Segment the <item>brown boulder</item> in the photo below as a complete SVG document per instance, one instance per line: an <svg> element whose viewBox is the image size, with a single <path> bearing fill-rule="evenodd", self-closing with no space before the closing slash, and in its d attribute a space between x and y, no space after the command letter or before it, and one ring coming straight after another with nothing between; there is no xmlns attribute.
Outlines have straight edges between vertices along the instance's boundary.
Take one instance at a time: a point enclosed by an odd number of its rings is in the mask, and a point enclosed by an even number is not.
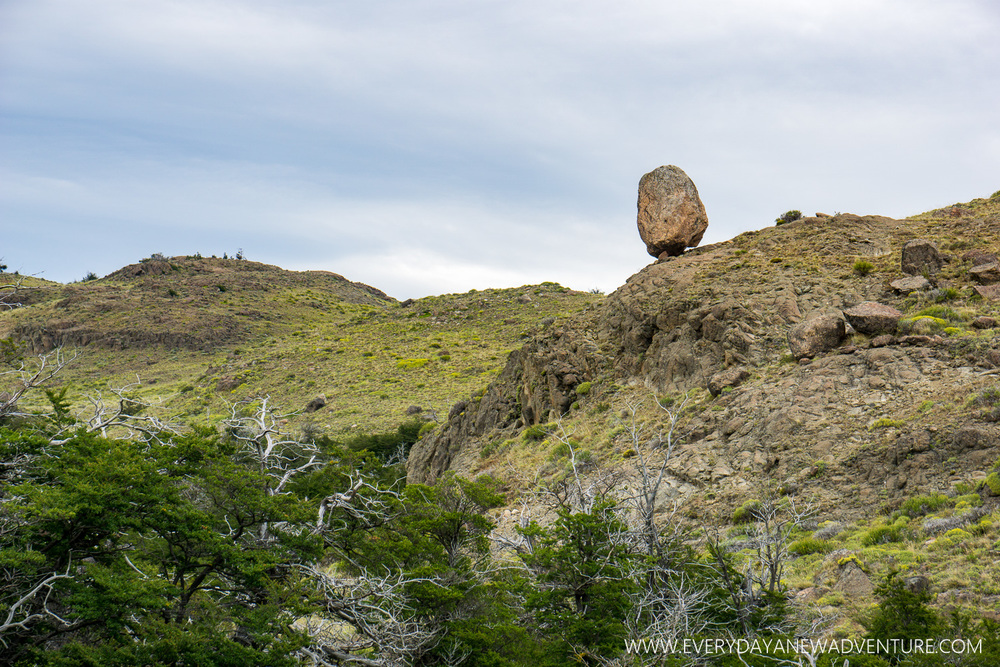
<svg viewBox="0 0 1000 667"><path fill-rule="evenodd" d="M304 410L306 413L310 413L315 412L321 409L326 406L326 396L318 396L309 402L306 406Z"/></svg>
<svg viewBox="0 0 1000 667"><path fill-rule="evenodd" d="M853 328L860 333L867 335L875 335L895 332L899 320L903 315L899 310L884 304L869 301L861 303L844 311L844 315Z"/></svg>
<svg viewBox="0 0 1000 667"><path fill-rule="evenodd" d="M911 275L919 275L924 274L933 275L939 272L945 261L944 257L939 251L936 244L931 241L919 239L908 242L902 248L901 267L902 272Z"/></svg>
<svg viewBox="0 0 1000 667"><path fill-rule="evenodd" d="M1000 301L1000 284L992 284L988 285L981 285L974 288L977 293L984 299L988 301Z"/></svg>
<svg viewBox="0 0 1000 667"><path fill-rule="evenodd" d="M715 374L711 377L708 383L708 388L712 396L717 396L722 393L724 389L739 386L745 380L750 377L750 373L744 368L740 367L734 367Z"/></svg>
<svg viewBox="0 0 1000 667"><path fill-rule="evenodd" d="M822 315L806 321L790 329L787 335L788 342L791 354L795 359L810 358L830 350L839 345L846 335L846 329L844 320L833 315Z"/></svg>
<svg viewBox="0 0 1000 667"><path fill-rule="evenodd" d="M983 250L973 250L963 254L961 257L962 261L970 262L973 267L998 261L997 255Z"/></svg>
<svg viewBox="0 0 1000 667"><path fill-rule="evenodd" d="M698 246L708 225L707 215L694 184L682 169L672 165L660 167L644 175L639 182L637 223L639 232L649 254L655 257L676 256L682 254L686 248Z"/></svg>
<svg viewBox="0 0 1000 667"><path fill-rule="evenodd" d="M922 290L929 288L931 284L927 279L922 276L909 276L909 277L898 279L890 282L890 287L895 291L901 293L907 293Z"/></svg>
<svg viewBox="0 0 1000 667"><path fill-rule="evenodd" d="M991 262L976 266L969 271L969 275L977 282L984 285L988 285L1000 283L1000 263L996 262Z"/></svg>

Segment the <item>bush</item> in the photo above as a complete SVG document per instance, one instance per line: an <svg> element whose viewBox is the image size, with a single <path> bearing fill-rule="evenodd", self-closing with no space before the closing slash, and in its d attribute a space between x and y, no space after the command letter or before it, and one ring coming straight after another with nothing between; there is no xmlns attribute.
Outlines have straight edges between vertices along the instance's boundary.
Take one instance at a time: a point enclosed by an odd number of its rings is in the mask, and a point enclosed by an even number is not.
<svg viewBox="0 0 1000 667"><path fill-rule="evenodd" d="M825 553L831 550L831 546L827 541L813 537L805 537L790 544L788 548L789 552L799 555L806 555L816 553Z"/></svg>
<svg viewBox="0 0 1000 667"><path fill-rule="evenodd" d="M853 268L854 273L860 276L867 276L874 268L873 264L863 259L859 259L854 263Z"/></svg>
<svg viewBox="0 0 1000 667"><path fill-rule="evenodd" d="M904 426L906 422L903 420L887 418L881 418L874 421L872 425L872 429L879 428L898 428Z"/></svg>
<svg viewBox="0 0 1000 667"><path fill-rule="evenodd" d="M775 221L776 225L781 225L801 219L803 217L801 211L797 210L790 210L778 217Z"/></svg>
<svg viewBox="0 0 1000 667"><path fill-rule="evenodd" d="M912 518L916 518L936 511L945 507L949 507L953 504L953 500L941 493L914 497L905 501L901 507L901 512Z"/></svg>
<svg viewBox="0 0 1000 667"><path fill-rule="evenodd" d="M583 382L576 386L575 390L578 395L582 396L586 396L591 390L592 386L592 382Z"/></svg>
<svg viewBox="0 0 1000 667"><path fill-rule="evenodd" d="M933 294L934 301L939 304L951 300L957 299L960 295L957 289L950 287L947 288L936 290Z"/></svg>
<svg viewBox="0 0 1000 667"><path fill-rule="evenodd" d="M426 358L415 358L413 359L401 359L397 360L396 367L400 369L409 370L422 368L424 366L430 361Z"/></svg>
<svg viewBox="0 0 1000 667"><path fill-rule="evenodd" d="M531 441L542 441L549 433L549 429L548 425L540 424L528 426L524 431L523 435L526 440Z"/></svg>
<svg viewBox="0 0 1000 667"><path fill-rule="evenodd" d="M762 504L760 500L751 499L747 501L733 512L732 519L734 524L748 523L758 519Z"/></svg>
<svg viewBox="0 0 1000 667"><path fill-rule="evenodd" d="M994 496L1000 496L1000 475L996 472L992 472L985 478L985 483Z"/></svg>
<svg viewBox="0 0 1000 667"><path fill-rule="evenodd" d="M894 524L874 527L865 532L861 538L862 544L868 547L891 542L900 542L906 540L905 530L903 526Z"/></svg>

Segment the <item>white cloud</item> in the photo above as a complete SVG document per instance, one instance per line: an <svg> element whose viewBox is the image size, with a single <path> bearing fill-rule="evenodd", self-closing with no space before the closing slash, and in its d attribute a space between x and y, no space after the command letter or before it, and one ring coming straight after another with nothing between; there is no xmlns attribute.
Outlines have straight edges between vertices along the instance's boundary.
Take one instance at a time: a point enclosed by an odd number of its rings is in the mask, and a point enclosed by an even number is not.
<svg viewBox="0 0 1000 667"><path fill-rule="evenodd" d="M461 3L448 0L345 2L246 0L39 0L0 6L0 203L6 218L19 220L12 250L63 266L76 277L94 266L74 265L73 255L124 263L153 251L212 252L244 246L251 258L274 263L303 261L409 296L407 289L454 291L495 280L510 284L552 279L580 288L609 288L648 261L634 229L635 187L641 174L661 164L679 164L695 179L710 214L709 243L767 224L787 208L905 214L989 193L1000 187L1000 147L993 117L1000 102L1000 9L991 1L871 0L686 0L680 1L514 0ZM65 230L66 254L62 260L28 232L39 227Z"/></svg>

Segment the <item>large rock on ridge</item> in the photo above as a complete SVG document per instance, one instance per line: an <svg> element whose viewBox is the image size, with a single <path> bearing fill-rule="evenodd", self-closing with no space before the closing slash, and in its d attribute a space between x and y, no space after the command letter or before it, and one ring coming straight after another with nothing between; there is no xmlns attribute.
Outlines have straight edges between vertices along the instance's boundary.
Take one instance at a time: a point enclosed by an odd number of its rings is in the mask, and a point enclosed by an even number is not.
<svg viewBox="0 0 1000 667"><path fill-rule="evenodd" d="M686 248L698 246L708 225L707 214L694 184L684 171L671 165L660 167L644 175L639 182L637 223L640 236L645 243L649 254L655 257L676 256L682 254Z"/></svg>

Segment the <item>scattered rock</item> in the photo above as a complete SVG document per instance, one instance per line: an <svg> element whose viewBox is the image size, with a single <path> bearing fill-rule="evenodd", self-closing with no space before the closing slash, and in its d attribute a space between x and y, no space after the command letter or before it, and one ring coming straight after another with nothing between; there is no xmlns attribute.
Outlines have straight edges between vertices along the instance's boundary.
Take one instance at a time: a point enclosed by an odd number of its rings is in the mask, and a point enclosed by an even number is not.
<svg viewBox="0 0 1000 667"><path fill-rule="evenodd" d="M905 273L911 275L919 275L923 274L934 275L938 273L945 262L945 258L939 251L935 243L924 239L918 239L908 242L903 246L901 260L901 270Z"/></svg>
<svg viewBox="0 0 1000 667"><path fill-rule="evenodd" d="M869 577L861 568L854 559L850 559L840 566L839 576L833 588L842 592L851 598L866 598L872 594L874 588Z"/></svg>
<svg viewBox="0 0 1000 667"><path fill-rule="evenodd" d="M532 302L531 297L525 294L521 294L516 299L517 303L526 304Z"/></svg>
<svg viewBox="0 0 1000 667"><path fill-rule="evenodd" d="M987 316L980 316L971 322L971 327L978 329L989 329L996 328L997 324L997 320L995 318Z"/></svg>
<svg viewBox="0 0 1000 667"><path fill-rule="evenodd" d="M315 412L322 408L326 406L326 396L318 396L309 402L306 406L304 411L307 413Z"/></svg>
<svg viewBox="0 0 1000 667"><path fill-rule="evenodd" d="M725 388L739 386L745 380L750 377L750 373L743 367L734 367L717 373L711 377L708 383L708 388L712 396L718 396Z"/></svg>
<svg viewBox="0 0 1000 667"><path fill-rule="evenodd" d="M930 281L922 276L911 276L904 278L898 279L890 282L890 287L895 291L899 293L908 293L928 289L931 285Z"/></svg>
<svg viewBox="0 0 1000 667"><path fill-rule="evenodd" d="M645 243L649 254L655 257L676 256L682 254L686 248L698 246L708 225L707 214L693 182L680 168L671 165L660 167L644 175L639 182L637 223L640 236Z"/></svg>
<svg viewBox="0 0 1000 667"><path fill-rule="evenodd" d="M961 256L962 261L968 261L975 267L985 264L998 262L998 258L996 254L991 253L981 250L972 250L965 253Z"/></svg>
<svg viewBox="0 0 1000 667"><path fill-rule="evenodd" d="M408 416L417 415L421 414L423 411L423 407L415 405L411 405L406 409L406 413Z"/></svg>
<svg viewBox="0 0 1000 667"><path fill-rule="evenodd" d="M885 334L874 337L870 342L870 347L876 348L877 347L883 347L895 344L897 340L894 336Z"/></svg>
<svg viewBox="0 0 1000 667"><path fill-rule="evenodd" d="M982 285L990 285L1000 283L1000 263L996 262L991 262L976 266L969 270L969 274L971 278Z"/></svg>
<svg viewBox="0 0 1000 667"><path fill-rule="evenodd" d="M456 417L466 410L467 405L468 407L468 402L463 400L455 403L450 410L448 418L450 420Z"/></svg>
<svg viewBox="0 0 1000 667"><path fill-rule="evenodd" d="M869 301L861 303L844 311L844 315L857 332L867 335L877 335L883 333L891 333L895 331L899 320L903 314L898 310L890 306L876 302Z"/></svg>
<svg viewBox="0 0 1000 667"><path fill-rule="evenodd" d="M415 303L415 299L409 298L401 302L400 306L404 308L410 307L411 306Z"/></svg>
<svg viewBox="0 0 1000 667"><path fill-rule="evenodd" d="M787 335L790 352L795 359L810 358L834 348L846 337L846 330L844 320L833 315L822 315L806 321L790 329Z"/></svg>
<svg viewBox="0 0 1000 667"><path fill-rule="evenodd" d="M988 285L980 285L975 287L975 291L984 299L990 301L1000 301L1000 284L992 284Z"/></svg>
<svg viewBox="0 0 1000 667"><path fill-rule="evenodd" d="M931 582L929 578L921 575L906 577L903 582L905 587L909 592L917 595L930 592Z"/></svg>
<svg viewBox="0 0 1000 667"><path fill-rule="evenodd" d="M234 376L230 375L228 376L224 376L219 378L216 383L216 390L219 392L230 392L239 386L243 380L242 376Z"/></svg>
<svg viewBox="0 0 1000 667"><path fill-rule="evenodd" d="M898 339L898 343L902 345L923 346L931 345L942 342L941 338L937 336L919 335L907 335Z"/></svg>

